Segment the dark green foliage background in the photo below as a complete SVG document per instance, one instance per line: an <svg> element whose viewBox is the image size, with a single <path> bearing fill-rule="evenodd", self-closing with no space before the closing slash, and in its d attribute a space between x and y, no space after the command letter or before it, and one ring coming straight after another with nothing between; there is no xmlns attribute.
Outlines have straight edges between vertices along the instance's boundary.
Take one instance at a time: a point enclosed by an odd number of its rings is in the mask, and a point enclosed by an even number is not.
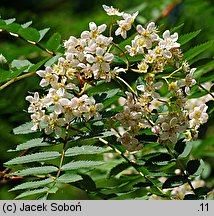
<svg viewBox="0 0 214 216"><path fill-rule="evenodd" d="M167 29L184 24L178 33L182 34L195 31L201 29L202 31L196 38L184 46L182 50L186 51L191 47L213 39L214 31L213 25L214 17L214 8L212 0L191 0L181 1L173 10L169 16L159 19L161 12L170 4L175 1L169 0L156 0L152 1L146 0L136 0L128 1L120 0L116 1L110 0L95 0L91 1L79 0L71 1L67 0L25 0L15 1L1 0L0 5L0 16L4 19L15 17L18 23L25 23L31 20L33 21L33 28L42 29L50 27L50 31L45 37L42 42L49 38L53 33L58 32L62 35L62 41L68 39L69 35L79 36L82 31L88 28L88 23L94 20L97 24L106 23L106 16L101 7L102 4L113 5L121 10L130 11L140 10L141 21L146 22L150 20L156 20L161 30ZM18 135L15 136L11 133L13 128L29 120L29 116L25 111L28 105L24 98L28 95L28 92L33 92L39 88L39 79L36 75L13 84L0 92L0 144L1 146L0 159L1 170L3 170L3 163L11 158L15 157L16 153L7 153L7 149L13 149L19 143L26 141L29 137ZM12 37L4 33L0 33L0 51L10 63L14 59L27 59L32 62L37 62L43 57L44 53L38 48L26 43L19 39ZM214 116L212 115L207 123L200 132L199 138L203 140L202 144L193 149L193 155L204 159L207 165L203 176L210 186L214 186L214 123ZM55 199L89 199L88 195L72 186L68 186L50 198ZM13 180L8 182L0 181L0 199L13 199L16 194L7 190L22 182ZM198 58L202 59L214 57L214 49L210 48L201 54Z"/></svg>

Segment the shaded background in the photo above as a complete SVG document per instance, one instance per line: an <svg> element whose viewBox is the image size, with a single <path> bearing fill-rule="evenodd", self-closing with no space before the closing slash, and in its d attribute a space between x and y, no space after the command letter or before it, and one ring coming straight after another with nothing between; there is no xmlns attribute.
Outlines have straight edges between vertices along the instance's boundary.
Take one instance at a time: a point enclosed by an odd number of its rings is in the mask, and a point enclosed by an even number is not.
<svg viewBox="0 0 214 216"><path fill-rule="evenodd" d="M0 0L0 14L3 19L15 17L18 23L25 23L31 20L33 21L33 27L40 29L51 27L50 31L43 40L44 42L55 32L59 32L62 36L62 40L68 39L70 35L79 36L82 31L88 29L88 22L93 21L99 24L105 23L108 18L102 8L102 4L113 5L121 11L131 12L140 11L140 15L137 21L144 24L151 20L157 21L161 30L169 29L173 26L177 26L183 23L185 24L177 33L182 34L202 29L202 33L195 39L183 47L184 51L197 44L213 39L214 31L213 25L214 19L214 8L212 0L188 0L184 1L160 0L134 0L130 1L120 0L115 1L111 0L95 0L91 1L79 0L23 0L16 1ZM0 143L1 147L0 156L0 170L3 170L3 163L16 155L6 151L13 148L19 143L26 141L29 138L21 136L15 136L11 133L13 128L29 120L29 115L26 114L27 104L24 99L29 91L34 91L39 88L39 77L31 77L13 84L0 92ZM45 55L39 49L20 40L3 33L0 33L0 51L10 63L14 58L21 59L26 58L32 62L36 62ZM71 187L61 190L57 195L53 195L52 199L87 199L88 197L85 193ZM15 193L8 193L7 190L20 182L14 181L0 181L0 199L14 199ZM200 136L201 139L208 138L214 140L214 135L213 116L211 116L209 122L204 126ZM210 164L210 172L208 176L210 183L214 185L213 175L214 165L213 156L203 158ZM201 54L199 58L213 57L214 53L214 49L212 48ZM214 144L204 151L214 152Z"/></svg>

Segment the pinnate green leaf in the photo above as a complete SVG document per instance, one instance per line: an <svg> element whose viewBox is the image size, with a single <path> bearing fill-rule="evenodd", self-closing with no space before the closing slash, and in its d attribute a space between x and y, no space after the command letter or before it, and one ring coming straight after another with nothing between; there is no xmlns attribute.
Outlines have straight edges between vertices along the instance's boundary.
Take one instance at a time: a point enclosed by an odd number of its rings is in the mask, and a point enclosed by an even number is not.
<svg viewBox="0 0 214 216"><path fill-rule="evenodd" d="M16 77L26 70L28 67L29 66L25 66L17 70L12 71L14 70L7 71L2 69L0 69L0 82L4 82L12 79Z"/></svg>
<svg viewBox="0 0 214 216"><path fill-rule="evenodd" d="M33 123L32 122L28 122L26 123L25 123L13 129L13 133L18 135L19 134L24 134L32 133L36 132L30 129L33 127Z"/></svg>
<svg viewBox="0 0 214 216"><path fill-rule="evenodd" d="M86 154L96 154L103 153L109 150L107 150L107 149L95 146L80 146L82 147L77 146L76 147L70 148L65 152L65 155L66 157L71 156Z"/></svg>
<svg viewBox="0 0 214 216"><path fill-rule="evenodd" d="M32 23L32 21L28 21L30 22L27 22L21 25L22 28L28 28Z"/></svg>
<svg viewBox="0 0 214 216"><path fill-rule="evenodd" d="M16 18L12 18L4 20L7 25L11 24L11 23L15 22Z"/></svg>
<svg viewBox="0 0 214 216"><path fill-rule="evenodd" d="M208 41L208 42L201 44L192 48L185 53L184 54L184 59L188 60L187 61L191 60L198 55L206 50L212 46L214 41Z"/></svg>
<svg viewBox="0 0 214 216"><path fill-rule="evenodd" d="M20 190L27 189L37 188L43 186L44 186L54 181L54 180L50 178L46 178L48 179L38 181L34 181L23 183L11 189L10 191Z"/></svg>
<svg viewBox="0 0 214 216"><path fill-rule="evenodd" d="M54 166L43 166L41 167L35 167L29 168L16 172L12 173L12 175L19 176L24 176L35 175L48 174L53 172L57 172L58 170L58 168Z"/></svg>
<svg viewBox="0 0 214 216"><path fill-rule="evenodd" d="M35 195L47 192L49 191L49 188L48 187L44 187L44 188L32 190L25 192L22 193L15 198L16 199L18 199L33 195Z"/></svg>
<svg viewBox="0 0 214 216"><path fill-rule="evenodd" d="M121 172L125 170L129 167L130 167L130 164L125 162L123 162L117 165L111 169L108 176L110 177L115 176Z"/></svg>
<svg viewBox="0 0 214 216"><path fill-rule="evenodd" d="M17 145L16 149L14 150L8 150L8 152L17 151L25 150L30 148L37 147L49 146L52 145L46 142L45 141L44 143L42 138L35 138L37 139L33 139L21 144Z"/></svg>
<svg viewBox="0 0 214 216"><path fill-rule="evenodd" d="M178 42L182 45L186 43L196 37L201 31L202 30L200 30L192 32L179 36Z"/></svg>
<svg viewBox="0 0 214 216"><path fill-rule="evenodd" d="M83 179L82 178L80 175L72 173L66 173L62 175L56 180L59 182L64 183L68 183L75 182Z"/></svg>
<svg viewBox="0 0 214 216"><path fill-rule="evenodd" d="M39 41L41 41L46 34L50 29L51 28L46 28L39 31L40 36Z"/></svg>
<svg viewBox="0 0 214 216"><path fill-rule="evenodd" d="M147 162L148 163L159 165L164 165L168 164L171 159L172 159L171 155L170 155L166 153L160 153L160 154L149 159Z"/></svg>
<svg viewBox="0 0 214 216"><path fill-rule="evenodd" d="M61 43L61 35L58 33L54 33L51 37L46 44L46 48L51 51L54 51L55 52L59 47Z"/></svg>
<svg viewBox="0 0 214 216"><path fill-rule="evenodd" d="M19 36L20 35L25 39L29 41L36 42L38 42L40 38L40 34L39 31L34 28L30 27L28 28L20 28L18 32Z"/></svg>
<svg viewBox="0 0 214 216"><path fill-rule="evenodd" d="M191 160L187 163L187 167L186 169L189 174L190 175L197 176L201 174L203 170L205 165L202 159L200 160Z"/></svg>
<svg viewBox="0 0 214 216"><path fill-rule="evenodd" d="M87 168L95 166L98 166L104 164L104 162L102 161L74 161L70 162L62 166L61 170L63 171L68 170L74 170L82 168Z"/></svg>
<svg viewBox="0 0 214 216"><path fill-rule="evenodd" d="M176 176L173 176L168 178L164 183L162 187L162 189L171 188L179 186L185 184L188 180L189 179L185 176L180 175Z"/></svg>
<svg viewBox="0 0 214 216"><path fill-rule="evenodd" d="M13 68L20 69L26 66L29 66L27 67L32 66L32 63L30 61L26 60L13 60L11 63L11 67Z"/></svg>
<svg viewBox="0 0 214 216"><path fill-rule="evenodd" d="M176 154L178 158L179 159L183 159L187 157L190 153L192 148L192 143L190 142L184 142L178 141L180 142L177 142L174 148Z"/></svg>
<svg viewBox="0 0 214 216"><path fill-rule="evenodd" d="M25 163L35 162L39 162L43 161L52 160L60 157L60 153L55 151L50 151L48 152L43 152L31 154L24 156L15 158L5 163L5 165L24 164Z"/></svg>

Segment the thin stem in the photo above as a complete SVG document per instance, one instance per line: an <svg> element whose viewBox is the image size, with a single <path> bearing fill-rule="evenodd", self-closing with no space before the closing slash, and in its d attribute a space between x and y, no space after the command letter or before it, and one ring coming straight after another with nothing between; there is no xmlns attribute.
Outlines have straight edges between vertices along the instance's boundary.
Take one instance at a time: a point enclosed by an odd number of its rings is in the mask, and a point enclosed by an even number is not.
<svg viewBox="0 0 214 216"><path fill-rule="evenodd" d="M57 181L57 179L58 179L60 175L62 170L60 169L62 168L65 156L65 151L68 140L68 132L70 128L70 124L69 123L66 127L66 132L63 144L63 147L60 160L59 164L59 168L53 183L52 187L54 187L56 185ZM47 198L49 194L49 190L46 195L46 199Z"/></svg>
<svg viewBox="0 0 214 216"><path fill-rule="evenodd" d="M129 84L124 80L120 77L118 76L116 76L116 78L123 82L132 92L135 96L139 96L137 94Z"/></svg>
<svg viewBox="0 0 214 216"><path fill-rule="evenodd" d="M130 161L124 154L114 147L107 141L101 138L99 138L99 140L110 147L117 153L125 160L131 165L129 166L131 166L143 177L148 181L154 186L155 186L158 191L163 195L165 195L161 189L153 183L153 182L149 177L144 175L140 170L137 164Z"/></svg>
<svg viewBox="0 0 214 216"><path fill-rule="evenodd" d="M202 84L197 83L197 85L205 91L214 98L214 95L208 90L201 85Z"/></svg>
<svg viewBox="0 0 214 216"><path fill-rule="evenodd" d="M113 42L112 43L113 45L122 52L125 57L127 61L126 65L127 63L127 68L124 70L128 70L130 65L130 61L128 57L127 57L125 52L116 44Z"/></svg>
<svg viewBox="0 0 214 216"><path fill-rule="evenodd" d="M187 177L187 182L191 188L195 195L196 195L196 193L195 189L192 184L190 180L188 175L185 173L185 169L183 165L180 161L176 160L176 158L174 154L168 145L166 145L168 144L164 145L167 150L171 156L175 159L179 168L184 176Z"/></svg>
<svg viewBox="0 0 214 216"><path fill-rule="evenodd" d="M25 78L28 77L32 76L36 74L36 72L29 72L31 73L27 73L23 75L16 77L10 80L1 86L0 87L0 92L2 90L11 84L15 82Z"/></svg>
<svg viewBox="0 0 214 216"><path fill-rule="evenodd" d="M46 52L50 55L55 56L56 54L52 51L49 50L45 48L37 42L33 41L27 40L20 35L5 31L5 32L10 34L10 35L15 37L18 38L19 38L30 44L37 46L37 47Z"/></svg>
<svg viewBox="0 0 214 216"><path fill-rule="evenodd" d="M174 71L172 73L165 77L161 77L164 79L172 78L173 75L178 72L182 69L182 65L181 67Z"/></svg>
<svg viewBox="0 0 214 216"><path fill-rule="evenodd" d="M85 92L86 88L88 84L86 83L84 83L84 85L82 89L79 93L77 93L78 96L82 96Z"/></svg>

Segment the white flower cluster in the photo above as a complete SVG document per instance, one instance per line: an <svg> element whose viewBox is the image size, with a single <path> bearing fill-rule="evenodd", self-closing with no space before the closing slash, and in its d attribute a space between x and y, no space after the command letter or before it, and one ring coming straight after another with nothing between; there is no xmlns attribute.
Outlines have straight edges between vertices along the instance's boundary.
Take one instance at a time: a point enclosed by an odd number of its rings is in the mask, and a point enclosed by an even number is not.
<svg viewBox="0 0 214 216"><path fill-rule="evenodd" d="M124 107L124 111L125 112L116 114L115 119L116 121L120 122L126 131L123 133L119 139L120 142L125 146L127 150L131 151L135 151L141 149L143 146L138 140L135 136L135 135L139 134L139 129L149 127L149 123L143 118L144 111L140 103L135 101L132 94L130 92L126 92L127 98L125 101Z"/></svg>
<svg viewBox="0 0 214 216"><path fill-rule="evenodd" d="M119 113L115 116L115 120L119 122L125 131L119 139L126 149L130 151L138 150L142 145L136 137L140 134L140 129L147 127L151 127L151 131L158 136L160 142L169 142L176 143L180 134L185 134L185 132L190 131L197 136L197 129L208 120L207 107L204 103L201 103L196 107L191 110L187 109L189 101L187 98L191 93L189 89L196 84L196 80L193 78L196 68L190 69L187 62L182 62L182 54L178 40L178 34L176 33L170 34L169 30L165 31L162 36L158 36L158 30L154 22L150 22L145 28L141 25L136 25L136 32L137 34L131 42L131 45L126 45L125 48L128 53L131 57L142 57L140 62L130 69L135 72L142 73L144 77L143 84L137 86L136 89L141 92L139 95L134 97L131 93L126 93L127 97L125 103L123 113ZM123 18L123 20L116 21L119 27L115 32L116 35L120 35L124 38L127 38L127 33L131 28L134 21L138 13L131 14L133 15L120 12L112 7L103 6L108 15L115 15ZM160 77L159 73L161 73L165 70L165 66L173 67L171 66L174 65L175 70L169 75L165 77ZM159 91L163 86L168 88L168 94L161 98ZM186 74L184 79L174 79L173 75L178 72ZM158 108L162 109L163 113L157 112ZM152 117L154 116L158 117L155 119ZM192 137L187 139L192 139Z"/></svg>
<svg viewBox="0 0 214 216"><path fill-rule="evenodd" d="M107 37L102 34L106 29L107 25L105 24L98 26L93 22L89 22L89 27L90 31L83 31L80 38L75 38L77 37L71 36L64 44L66 50L65 54L66 58L63 62L70 68L72 68L70 72L72 75L78 74L85 79L105 80L106 82L110 82L112 78L120 72L125 72L123 68L116 67L113 69L109 68L114 58L114 54L108 52L113 38L111 37Z"/></svg>
<svg viewBox="0 0 214 216"><path fill-rule="evenodd" d="M150 22L145 28L141 25L137 25L135 29L137 34L131 42L125 46L126 51L124 51L113 42L113 37L108 37L103 34L108 25L102 24L98 26L93 22L89 22L89 31L83 31L79 39L73 36L64 42L65 52L63 56L58 59L58 62L42 70L36 72L41 77L40 86L46 88L47 92L44 96L40 97L38 91L33 95L26 98L30 103L28 110L31 115L33 126L32 130L43 129L47 135L54 131L57 136L61 136L63 127L71 123L78 118L88 120L91 118L100 118L99 110L103 108L102 104L96 102L93 98L85 94L85 85L89 84L96 85L96 81L103 80L108 83L117 77L120 72L131 71L138 72L143 77L142 84L137 86L134 94L127 92L124 107L124 112L116 115L114 119L121 124L125 131L121 136L119 140L129 151L139 150L143 146L136 137L140 134L140 130L145 128L150 127L152 132L158 136L160 142L171 142L176 143L179 135L188 130L193 130L195 134L202 123L203 125L208 119L206 102L197 104L194 108L189 105L190 101L186 97L191 94L190 88L196 84L194 77L195 68L190 69L187 62L183 62L177 33L170 34L169 30L165 31L162 36L158 36L158 30L154 22ZM122 12L112 7L104 5L103 8L109 16L117 16L118 20L115 21L109 29L112 30L114 24L118 25L114 35L121 35L124 39L127 38L127 33L132 27L138 12L131 14ZM126 58L133 57L141 57L141 60L131 65L127 62L127 69L121 68L112 64L116 54L115 49L111 50L114 46L119 49ZM175 69L167 76L162 76L165 66ZM186 73L184 79L176 79L179 77L172 77L178 72ZM161 95L162 88L168 88L168 95Z"/></svg>
<svg viewBox="0 0 214 216"><path fill-rule="evenodd" d="M146 73L150 71L157 72L162 72L164 69L164 67L167 63L172 62L176 59L180 57L180 51L179 49L180 45L178 42L177 44L178 36L177 32L171 35L168 29L163 34L163 38L160 38L157 32L158 32L154 22L150 22L145 29L142 25L137 25L136 30L137 30L137 34L133 40L131 45L126 45L126 49L130 56L135 56L140 54L143 55L141 62L137 66L139 73Z"/></svg>
<svg viewBox="0 0 214 216"><path fill-rule="evenodd" d="M80 117L85 119L83 120L88 120L93 117L97 118L101 117L98 111L104 106L100 103L96 103L93 97L89 97L85 94L80 97L76 97L72 96L62 88L57 89L50 88L49 93L42 98L39 97L39 93L37 92L34 93L34 96L26 96L26 100L30 102L30 105L27 112L32 113L31 117L33 125L32 130L37 131L35 130L40 130L44 129L46 134L50 134L54 131L57 136L60 137L62 133L62 128L68 124L72 123L76 117Z"/></svg>

